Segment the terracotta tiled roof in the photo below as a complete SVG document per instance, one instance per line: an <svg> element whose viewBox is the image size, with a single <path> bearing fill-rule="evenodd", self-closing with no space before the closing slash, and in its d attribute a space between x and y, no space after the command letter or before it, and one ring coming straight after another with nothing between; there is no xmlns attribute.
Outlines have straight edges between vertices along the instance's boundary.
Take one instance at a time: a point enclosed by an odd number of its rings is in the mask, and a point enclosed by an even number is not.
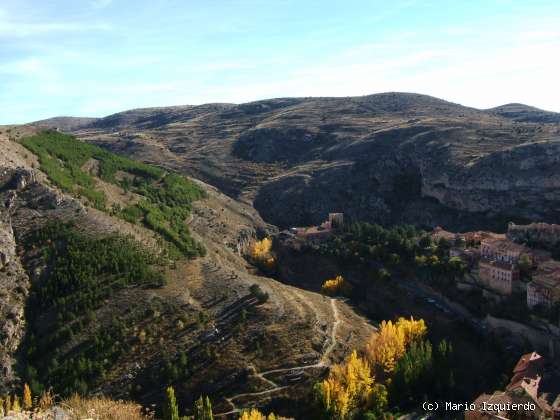
<svg viewBox="0 0 560 420"><path fill-rule="evenodd" d="M487 238L482 241L482 243L490 246L494 249L501 252L506 252L510 251L524 253L529 253L530 249L523 245L518 244L506 239L500 238Z"/></svg>
<svg viewBox="0 0 560 420"><path fill-rule="evenodd" d="M513 375L510 382L506 388L508 391L520 388L523 382L528 382L531 380L535 381L540 379L543 375L544 367L544 358L535 352L524 354L521 358L520 358L513 371Z"/></svg>
<svg viewBox="0 0 560 420"><path fill-rule="evenodd" d="M517 270L516 266L510 263L503 261L489 260L485 258L481 258L480 260L480 264L499 268L505 270L512 271L512 272Z"/></svg>

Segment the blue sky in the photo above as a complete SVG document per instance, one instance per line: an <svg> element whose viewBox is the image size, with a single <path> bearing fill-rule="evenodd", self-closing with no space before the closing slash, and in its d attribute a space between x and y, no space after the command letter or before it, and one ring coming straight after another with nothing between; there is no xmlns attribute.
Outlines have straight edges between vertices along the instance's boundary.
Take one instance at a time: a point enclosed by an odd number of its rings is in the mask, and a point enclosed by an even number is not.
<svg viewBox="0 0 560 420"><path fill-rule="evenodd" d="M560 0L346 0L342 1L266 0L79 0L0 0L0 124L26 122L58 115L101 116L131 108L214 102L244 102L273 97L300 96L354 96L389 91L410 91L428 94L470 106L485 108L511 102L521 102L560 112Z"/></svg>

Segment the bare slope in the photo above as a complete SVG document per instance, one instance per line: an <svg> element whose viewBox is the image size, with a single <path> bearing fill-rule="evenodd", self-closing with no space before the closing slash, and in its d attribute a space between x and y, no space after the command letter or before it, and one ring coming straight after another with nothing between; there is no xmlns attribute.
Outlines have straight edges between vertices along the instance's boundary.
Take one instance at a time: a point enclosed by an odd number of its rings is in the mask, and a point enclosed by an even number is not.
<svg viewBox="0 0 560 420"><path fill-rule="evenodd" d="M294 98L274 99L239 105L222 104L138 110L109 116L75 132L82 138L121 153L178 170L216 186L229 195L254 205L265 220L280 226L308 224L321 221L329 211L343 211L350 217L382 223L406 222L424 226L442 225L455 229L486 227L504 230L506 221L544 220L550 222L559 216L560 197L558 193L560 184L557 161L559 155L560 125L550 122L518 122L495 111L483 111L465 107L428 96L404 93L387 93L353 98Z"/></svg>
<svg viewBox="0 0 560 420"><path fill-rule="evenodd" d="M75 117L61 116L37 121L30 124L38 127L59 129L64 131L68 131L78 129L81 127L88 125L96 121L96 118L82 117Z"/></svg>

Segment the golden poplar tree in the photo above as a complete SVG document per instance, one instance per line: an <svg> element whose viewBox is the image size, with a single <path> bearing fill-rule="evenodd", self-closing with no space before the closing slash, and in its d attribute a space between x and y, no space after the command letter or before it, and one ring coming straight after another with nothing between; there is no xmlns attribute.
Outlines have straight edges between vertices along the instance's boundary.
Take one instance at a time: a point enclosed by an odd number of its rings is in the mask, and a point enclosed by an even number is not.
<svg viewBox="0 0 560 420"><path fill-rule="evenodd" d="M29 386L27 383L24 385L23 394L23 406L25 410L31 410L33 405L32 398L32 394Z"/></svg>
<svg viewBox="0 0 560 420"><path fill-rule="evenodd" d="M274 267L276 261L275 260L271 253L272 245L272 240L269 238L265 238L260 241L256 241L253 245L251 251L251 257L255 263L264 265L266 268L271 269Z"/></svg>
<svg viewBox="0 0 560 420"><path fill-rule="evenodd" d="M14 413L19 413L21 410L21 406L19 401L19 397L17 395L13 397L12 407L12 411L16 412Z"/></svg>
<svg viewBox="0 0 560 420"><path fill-rule="evenodd" d="M343 277L339 275L334 279L330 279L325 281L322 286L321 291L324 294L330 296L342 295L345 296L350 296L352 291L352 285L346 281Z"/></svg>
<svg viewBox="0 0 560 420"><path fill-rule="evenodd" d="M408 319L400 317L397 322L397 328L402 329L404 335L405 347L408 347L412 342L417 341L423 339L427 332L427 328L425 323L423 319L416 320L412 317Z"/></svg>
<svg viewBox="0 0 560 420"><path fill-rule="evenodd" d="M378 332L372 334L366 348L366 355L369 362L374 366L381 366L386 373L391 373L394 369L398 360L403 356L408 346L413 342L421 339L425 336L427 329L424 320L415 320L411 317L410 319L400 318L395 324L391 321L382 321Z"/></svg>
<svg viewBox="0 0 560 420"><path fill-rule="evenodd" d="M263 414L258 410L253 408L253 409L243 411L239 420L277 420L277 417L272 413L267 416Z"/></svg>
<svg viewBox="0 0 560 420"><path fill-rule="evenodd" d="M357 352L353 351L349 358L342 364L336 365L332 368L328 378L319 385L321 402L324 411L338 419L345 419L349 418L355 410L366 403L369 397L374 379L371 374L371 368L369 362L362 358L358 357Z"/></svg>

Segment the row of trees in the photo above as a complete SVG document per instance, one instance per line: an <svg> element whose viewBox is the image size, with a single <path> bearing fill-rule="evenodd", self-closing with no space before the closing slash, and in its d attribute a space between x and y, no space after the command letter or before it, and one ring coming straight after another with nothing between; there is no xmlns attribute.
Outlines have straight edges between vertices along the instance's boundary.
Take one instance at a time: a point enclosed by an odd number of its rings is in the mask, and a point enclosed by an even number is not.
<svg viewBox="0 0 560 420"><path fill-rule="evenodd" d="M17 414L22 411L31 412L35 404L33 400L31 390L28 384L24 384L22 394L20 400L20 395L6 395L0 398L0 416L7 416L11 414ZM37 401L37 406L40 402L42 401Z"/></svg>
<svg viewBox="0 0 560 420"><path fill-rule="evenodd" d="M446 241L435 243L427 233L411 226L405 225L386 228L373 224L358 222L351 225L331 240L319 247L319 252L325 255L334 256L343 264L352 265L358 264L373 269L377 277L387 277L391 275L417 275L424 280L440 282L447 279L463 277L467 269L459 258L449 258L449 252L450 244Z"/></svg>
<svg viewBox="0 0 560 420"><path fill-rule="evenodd" d="M452 398L451 390L454 386L454 378L452 366L452 346L445 341L441 341L434 351L431 342L426 339L427 329L423 320L399 318L396 322L382 322L378 331L372 334L361 356L355 350L345 362L332 368L327 379L314 386L314 397L318 418L326 420L374 419L384 418L392 410L408 409L428 398Z"/></svg>
<svg viewBox="0 0 560 420"><path fill-rule="evenodd" d="M391 321L382 323L378 331L372 334L364 354L360 357L355 350L345 362L332 368L328 378L314 386L314 396L319 418L327 420L345 420L362 416L380 416L386 410L388 402L388 392L385 384L389 376L395 369L397 363L411 344L422 339L426 333L426 327L423 320L418 320L401 318L395 324Z"/></svg>
<svg viewBox="0 0 560 420"><path fill-rule="evenodd" d="M165 394L165 399L162 412L163 416L163 420L213 420L214 416L211 402L208 396L205 397L201 396L195 402L192 411L192 416L179 416L179 408L173 387L167 387ZM273 413L266 415L255 409L243 410L238 420L276 420L279 418Z"/></svg>

